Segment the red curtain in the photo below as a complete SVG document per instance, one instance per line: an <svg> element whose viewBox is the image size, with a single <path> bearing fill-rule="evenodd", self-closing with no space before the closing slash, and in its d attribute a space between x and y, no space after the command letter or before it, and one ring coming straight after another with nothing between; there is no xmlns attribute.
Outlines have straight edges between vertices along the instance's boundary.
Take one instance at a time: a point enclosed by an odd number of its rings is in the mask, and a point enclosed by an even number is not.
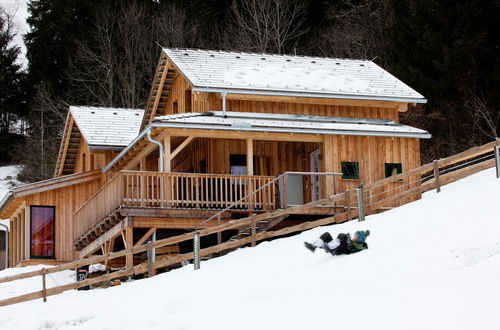
<svg viewBox="0 0 500 330"><path fill-rule="evenodd" d="M55 257L54 251L55 239L54 241L55 207L42 207L37 206L31 208L31 257L44 257L51 258Z"/></svg>

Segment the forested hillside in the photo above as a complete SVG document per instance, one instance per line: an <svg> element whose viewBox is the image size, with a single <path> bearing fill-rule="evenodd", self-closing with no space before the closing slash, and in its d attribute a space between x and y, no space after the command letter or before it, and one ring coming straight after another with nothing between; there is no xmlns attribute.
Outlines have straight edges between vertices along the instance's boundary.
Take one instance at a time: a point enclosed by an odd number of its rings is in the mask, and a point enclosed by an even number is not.
<svg viewBox="0 0 500 330"><path fill-rule="evenodd" d="M403 122L428 130L434 137L423 145L423 162L450 154L497 137L499 130L499 50L498 37L500 10L498 2L491 0L442 1L432 0L156 0L31 0L28 5L30 30L24 37L27 47L28 69L24 71L14 62L20 50L8 43L12 38L9 14L0 10L0 110L0 163L21 163L25 165L21 179L28 181L44 179L52 176L68 104L125 107L144 107L161 47L180 47L367 59L372 60L424 95L429 103L412 108L404 115ZM18 129L20 117L26 120L28 129Z"/></svg>

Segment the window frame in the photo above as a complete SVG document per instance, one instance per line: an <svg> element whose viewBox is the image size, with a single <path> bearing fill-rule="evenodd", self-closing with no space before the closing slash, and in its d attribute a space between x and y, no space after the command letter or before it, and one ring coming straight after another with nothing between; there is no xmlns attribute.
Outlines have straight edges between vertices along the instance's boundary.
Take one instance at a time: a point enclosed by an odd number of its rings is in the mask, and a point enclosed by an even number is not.
<svg viewBox="0 0 500 330"><path fill-rule="evenodd" d="M360 176L359 166L359 162L355 161L341 161L341 165L342 179L347 180L359 180ZM354 165L354 169L355 171L354 176L349 176L344 173L344 166L349 165L347 164L352 164Z"/></svg>
<svg viewBox="0 0 500 330"><path fill-rule="evenodd" d="M384 163L384 178L388 178L394 176L392 175L386 175L388 174L388 170L389 166L396 167L397 171L397 174L395 175L402 174L403 172L403 170L402 163Z"/></svg>
<svg viewBox="0 0 500 330"><path fill-rule="evenodd" d="M30 221L29 225L30 237L29 241L30 247L29 252L31 260L32 259L46 259L51 260L56 259L56 207L52 205L30 205L30 217L29 221ZM53 251L52 256L38 256L33 254L33 247L32 243L33 235L32 227L33 209L36 208L51 208L53 211L53 228L52 232L53 238Z"/></svg>

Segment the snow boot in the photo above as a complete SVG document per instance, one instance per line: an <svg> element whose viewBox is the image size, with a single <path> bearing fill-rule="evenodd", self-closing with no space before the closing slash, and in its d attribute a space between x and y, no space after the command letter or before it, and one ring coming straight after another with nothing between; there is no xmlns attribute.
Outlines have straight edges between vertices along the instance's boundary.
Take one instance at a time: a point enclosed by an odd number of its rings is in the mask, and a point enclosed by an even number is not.
<svg viewBox="0 0 500 330"><path fill-rule="evenodd" d="M316 246L313 245L307 242L304 242L305 247L312 252L315 252Z"/></svg>

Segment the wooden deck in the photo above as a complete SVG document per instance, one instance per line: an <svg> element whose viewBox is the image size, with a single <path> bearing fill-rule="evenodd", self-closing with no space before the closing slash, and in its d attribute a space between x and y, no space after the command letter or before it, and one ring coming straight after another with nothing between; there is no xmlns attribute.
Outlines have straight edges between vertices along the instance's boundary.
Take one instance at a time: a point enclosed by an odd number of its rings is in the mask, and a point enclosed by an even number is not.
<svg viewBox="0 0 500 330"><path fill-rule="evenodd" d="M230 207L232 212L248 213L253 212L259 213L274 210L276 206L276 186L269 183L276 178L269 176L244 176L213 174L179 173L142 172L134 171L121 171L110 180L74 213L74 232L73 239L78 250L84 247L126 217L135 217L137 225L147 226L148 218L150 227L159 226L166 228L174 228L178 227L163 222L176 218L187 228L200 227L199 222L211 216L214 212ZM163 218L155 222L154 218ZM221 219L227 218L224 214ZM256 192L246 198L252 192Z"/></svg>

